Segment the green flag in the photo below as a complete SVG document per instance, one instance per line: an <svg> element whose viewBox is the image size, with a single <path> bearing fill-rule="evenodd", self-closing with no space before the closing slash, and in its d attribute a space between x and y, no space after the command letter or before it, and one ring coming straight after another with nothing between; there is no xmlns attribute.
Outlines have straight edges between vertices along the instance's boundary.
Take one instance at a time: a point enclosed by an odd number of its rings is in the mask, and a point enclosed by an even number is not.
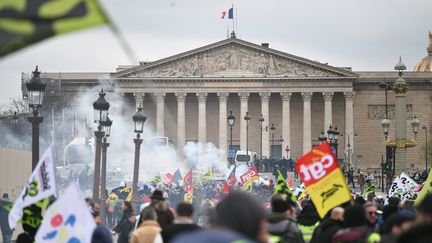
<svg viewBox="0 0 432 243"><path fill-rule="evenodd" d="M72 31L102 24L109 22L107 17L99 5L95 0L4 0L0 0L0 58L13 52L50 37Z"/></svg>
<svg viewBox="0 0 432 243"><path fill-rule="evenodd" d="M282 174L278 169L278 177L276 187L274 193L275 194L281 194L285 199L290 198L288 199L292 200L295 204L297 200L296 198L289 187L288 188L286 180L283 176Z"/></svg>
<svg viewBox="0 0 432 243"><path fill-rule="evenodd" d="M373 184L368 187L364 189L361 195L366 197L370 194L375 192L376 190L376 186L374 182Z"/></svg>

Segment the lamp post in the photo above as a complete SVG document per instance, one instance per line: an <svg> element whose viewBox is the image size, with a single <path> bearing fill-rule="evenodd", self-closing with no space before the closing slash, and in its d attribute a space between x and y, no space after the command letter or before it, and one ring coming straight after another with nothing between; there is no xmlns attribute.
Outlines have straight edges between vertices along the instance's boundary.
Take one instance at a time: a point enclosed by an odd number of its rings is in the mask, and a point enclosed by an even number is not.
<svg viewBox="0 0 432 243"><path fill-rule="evenodd" d="M39 124L43 122L43 117L39 115L39 110L42 106L43 98L46 87L46 83L43 83L40 78L40 71L38 71L38 67L37 65L35 71L33 71L33 75L29 82L26 83L26 87L28 91L28 100L29 106L32 110L32 116L28 117L28 121L32 124L32 171L36 166L39 159Z"/></svg>
<svg viewBox="0 0 432 243"><path fill-rule="evenodd" d="M107 118L105 122L101 123L105 136L103 137L102 146L102 163L101 184L102 196L101 211L100 215L101 219L101 222L106 223L106 209L105 204L106 196L107 196L105 192L106 186L107 163L107 149L110 145L107 141L107 140L110 135L111 128L113 121L109 118L107 113Z"/></svg>
<svg viewBox="0 0 432 243"><path fill-rule="evenodd" d="M324 130L322 130L320 135L318 138L321 144L325 141L328 141L337 160L338 152L338 142L340 133L337 128L337 126L333 131L332 125L330 125L328 130L327 131L327 136L326 138Z"/></svg>
<svg viewBox="0 0 432 243"><path fill-rule="evenodd" d="M235 118L234 114L232 110L230 110L229 115L227 117L228 124L230 128L230 150L234 149L233 148L232 145L233 147L232 141L233 143L232 132L235 122ZM230 160L231 164L233 162L231 156Z"/></svg>
<svg viewBox="0 0 432 243"><path fill-rule="evenodd" d="M140 138L140 135L143 131L144 124L147 118L146 117L141 107L139 107L137 111L133 116L132 119L134 123L134 130L136 134L136 138L133 140L135 144L134 170L133 173L132 195L132 200L135 204L137 199L138 193L138 188L137 188L139 172L140 147L143 141L144 140Z"/></svg>
<svg viewBox="0 0 432 243"><path fill-rule="evenodd" d="M274 137L276 128L274 124L273 122L270 128L270 129L272 133L272 145L274 145Z"/></svg>
<svg viewBox="0 0 432 243"><path fill-rule="evenodd" d="M258 120L260 123L260 157L261 161L263 159L262 154L262 140L263 134L262 136L263 130L263 123L265 120L262 114L261 113L259 120Z"/></svg>
<svg viewBox="0 0 432 243"><path fill-rule="evenodd" d="M427 139L428 132L427 127L425 125L421 128L424 130L425 130L425 144L426 148L425 159L425 168L427 172L428 169L428 137Z"/></svg>
<svg viewBox="0 0 432 243"><path fill-rule="evenodd" d="M273 154L274 140L275 132L276 128L274 124L275 123L272 123L270 128L272 136L272 141L270 154L272 158L274 158L276 157L272 155L275 155Z"/></svg>
<svg viewBox="0 0 432 243"><path fill-rule="evenodd" d="M286 146L285 151L286 151L286 155L288 157L286 157L288 161L290 159L289 154L289 150L290 152L289 146Z"/></svg>
<svg viewBox="0 0 432 243"><path fill-rule="evenodd" d="M353 132L350 133L345 135L347 135L348 142L347 145L347 170L349 171L351 164L350 166L351 162L351 146L350 141L351 141L350 139L351 135L356 136L357 136L357 134Z"/></svg>
<svg viewBox="0 0 432 243"><path fill-rule="evenodd" d="M108 111L110 105L105 99L105 94L102 88L97 99L93 104L94 112L94 122L98 124L97 129L94 133L96 138L95 159L94 174L93 189L93 193L92 197L95 202L99 202L100 195L99 190L100 173L101 167L100 169L101 163L101 147L102 139L106 133L102 129L102 125L107 121Z"/></svg>
<svg viewBox="0 0 432 243"><path fill-rule="evenodd" d="M398 71L398 77L393 84L392 88L395 94L395 139L391 140L388 135L389 131L390 123L388 119L385 117L381 123L385 137L386 148L393 148L394 152L393 159L394 164L393 169L393 177L396 173L399 174L406 168L407 154L407 148L416 146L417 142L416 140L417 134L419 130L419 121L415 116L411 121L414 136L411 140L407 140L406 119L407 121L406 102L406 94L408 89L408 85L406 81L402 78L403 70L407 70L405 65L400 58L394 69Z"/></svg>
<svg viewBox="0 0 432 243"><path fill-rule="evenodd" d="M248 139L248 135L249 123L251 119L251 118L248 113L247 111L245 117L244 115L244 119L246 122L246 147L247 145L246 150L248 156L249 154Z"/></svg>

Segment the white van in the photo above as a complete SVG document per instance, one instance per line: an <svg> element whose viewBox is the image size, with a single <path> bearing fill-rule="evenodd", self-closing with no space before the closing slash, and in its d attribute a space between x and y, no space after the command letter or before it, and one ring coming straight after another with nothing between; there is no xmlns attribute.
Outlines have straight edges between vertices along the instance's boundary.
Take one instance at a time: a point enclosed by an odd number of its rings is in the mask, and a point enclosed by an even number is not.
<svg viewBox="0 0 432 243"><path fill-rule="evenodd" d="M236 152L235 161L236 164L238 165L242 163L246 164L250 167L252 167L254 164L255 159L257 155L255 152L253 152L249 151L248 153L245 151L240 151L240 150Z"/></svg>

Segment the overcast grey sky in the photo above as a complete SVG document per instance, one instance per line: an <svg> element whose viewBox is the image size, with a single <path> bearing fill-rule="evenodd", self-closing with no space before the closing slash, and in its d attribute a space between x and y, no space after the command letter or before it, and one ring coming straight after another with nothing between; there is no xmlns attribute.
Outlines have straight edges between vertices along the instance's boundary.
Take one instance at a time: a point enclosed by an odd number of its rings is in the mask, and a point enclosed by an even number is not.
<svg viewBox="0 0 432 243"><path fill-rule="evenodd" d="M355 71L391 71L400 54L410 71L417 62L427 54L428 31L432 29L432 0L231 0L100 0L105 9L124 34L139 60L152 61L215 42L226 38L227 25L231 26L231 22L220 19L221 11L229 9L232 3L238 11L238 37L257 44L268 42L271 48L335 66L350 66ZM118 64L131 64L107 26L88 29L49 39L10 55L0 60L0 105L9 99L20 95L20 72L31 72L37 64L43 72L87 72L100 71L113 72Z"/></svg>

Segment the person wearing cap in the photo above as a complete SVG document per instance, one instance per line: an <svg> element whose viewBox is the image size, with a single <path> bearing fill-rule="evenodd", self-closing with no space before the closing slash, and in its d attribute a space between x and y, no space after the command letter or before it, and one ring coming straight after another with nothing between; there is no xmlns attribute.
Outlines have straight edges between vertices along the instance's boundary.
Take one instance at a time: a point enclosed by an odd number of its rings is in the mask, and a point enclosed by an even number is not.
<svg viewBox="0 0 432 243"><path fill-rule="evenodd" d="M156 212L157 216L157 220L161 228L163 229L169 225L173 224L174 220L174 216L168 206L168 205L163 196L163 192L160 190L155 190L151 196L150 198L151 200L149 207L153 208ZM139 224L140 225L141 221Z"/></svg>
<svg viewBox="0 0 432 243"><path fill-rule="evenodd" d="M2 234L2 238L4 243L9 243L12 237L13 231L14 230L9 227L9 223L8 219L9 215L9 211L5 208L12 204L9 200L9 195L6 193L4 193L2 198L0 201L0 227Z"/></svg>
<svg viewBox="0 0 432 243"><path fill-rule="evenodd" d="M268 231L270 235L270 242L281 242L300 243L304 242L302 235L298 227L296 220L296 212L295 203L288 198L286 200L281 194L277 194L271 199L272 213L268 217Z"/></svg>

